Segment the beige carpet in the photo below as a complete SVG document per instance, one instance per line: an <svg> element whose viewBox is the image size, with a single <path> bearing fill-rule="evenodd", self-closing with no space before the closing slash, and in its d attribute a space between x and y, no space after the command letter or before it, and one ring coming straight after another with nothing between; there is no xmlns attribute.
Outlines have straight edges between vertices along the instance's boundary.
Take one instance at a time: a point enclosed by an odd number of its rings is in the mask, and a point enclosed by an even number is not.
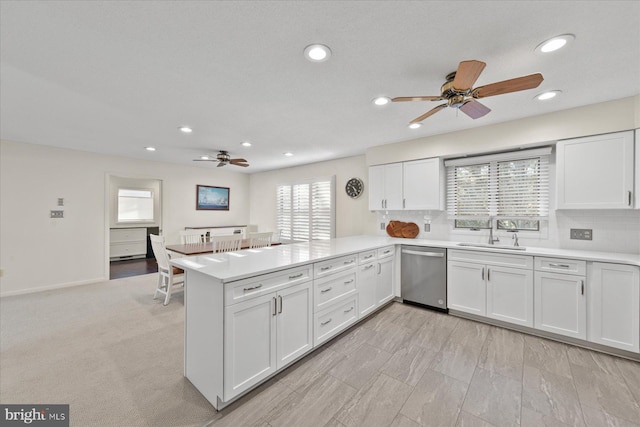
<svg viewBox="0 0 640 427"><path fill-rule="evenodd" d="M6 404L70 404L71 426L199 426L214 418L215 410L183 376L184 305L182 291L177 292L166 307L158 300L152 300L157 274L151 274L90 285L0 299L0 402Z"/></svg>

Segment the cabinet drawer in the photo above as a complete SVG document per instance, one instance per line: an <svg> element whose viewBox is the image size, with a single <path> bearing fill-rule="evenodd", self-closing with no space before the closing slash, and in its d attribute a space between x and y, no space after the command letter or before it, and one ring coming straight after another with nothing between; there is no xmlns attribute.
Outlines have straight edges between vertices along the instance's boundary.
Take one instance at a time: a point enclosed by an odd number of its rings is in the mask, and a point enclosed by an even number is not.
<svg viewBox="0 0 640 427"><path fill-rule="evenodd" d="M358 255L356 254L346 256L332 259L314 264L314 278L318 278L339 272L350 268L354 268L357 263Z"/></svg>
<svg viewBox="0 0 640 427"><path fill-rule="evenodd" d="M370 250L372 251L363 252L359 253L358 256L359 260L359 264L363 264L375 260L377 255L377 251L375 250Z"/></svg>
<svg viewBox="0 0 640 427"><path fill-rule="evenodd" d="M343 273L320 279L315 282L315 291L314 300L318 309L323 309L327 307L332 303L345 295L356 292L356 271L345 271Z"/></svg>
<svg viewBox="0 0 640 427"><path fill-rule="evenodd" d="M135 241L146 241L146 228L123 228L121 229L110 229L110 243L130 242Z"/></svg>
<svg viewBox="0 0 640 427"><path fill-rule="evenodd" d="M134 256L135 255L146 255L147 248L145 240L141 242L117 243L111 243L110 248L110 257Z"/></svg>
<svg viewBox="0 0 640 427"><path fill-rule="evenodd" d="M535 257L534 265L536 270L541 271L545 271L564 274L575 274L584 276L586 273L586 261L559 258Z"/></svg>
<svg viewBox="0 0 640 427"><path fill-rule="evenodd" d="M452 249L447 252L448 260L479 263L484 264L490 264L498 266L512 267L517 268L533 269L533 256L515 255L500 253L492 253L476 251L458 250Z"/></svg>
<svg viewBox="0 0 640 427"><path fill-rule="evenodd" d="M387 246L389 247L385 247L377 249L377 258L379 259L389 257L394 255L395 251L395 250L394 246Z"/></svg>
<svg viewBox="0 0 640 427"><path fill-rule="evenodd" d="M314 327L314 346L321 344L339 333L358 320L358 299L356 294L354 296L341 303L336 304L332 307L325 310L315 315Z"/></svg>
<svg viewBox="0 0 640 427"><path fill-rule="evenodd" d="M227 306L263 295L289 286L295 284L311 280L312 268L310 265L302 267L280 271L259 276L228 283L225 286L225 306Z"/></svg>

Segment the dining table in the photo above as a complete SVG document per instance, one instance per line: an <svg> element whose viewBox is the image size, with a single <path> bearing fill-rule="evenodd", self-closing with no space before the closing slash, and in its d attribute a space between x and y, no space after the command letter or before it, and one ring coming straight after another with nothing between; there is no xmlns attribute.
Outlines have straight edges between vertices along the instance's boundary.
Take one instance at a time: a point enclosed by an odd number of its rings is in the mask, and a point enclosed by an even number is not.
<svg viewBox="0 0 640 427"><path fill-rule="evenodd" d="M167 251L171 251L186 256L206 254L213 252L213 242L203 242L201 243L179 244L170 245L166 245ZM243 239L241 245L241 249L248 249L250 246L250 239ZM282 243L273 243L270 245L275 246L279 245Z"/></svg>

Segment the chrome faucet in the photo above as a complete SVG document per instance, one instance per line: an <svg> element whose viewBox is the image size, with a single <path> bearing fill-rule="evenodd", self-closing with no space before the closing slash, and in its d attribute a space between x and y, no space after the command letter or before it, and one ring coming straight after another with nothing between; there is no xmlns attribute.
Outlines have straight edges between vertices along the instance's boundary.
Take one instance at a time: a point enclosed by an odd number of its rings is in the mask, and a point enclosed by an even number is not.
<svg viewBox="0 0 640 427"><path fill-rule="evenodd" d="M488 238L488 243L492 245L495 243L500 241L498 236L494 240L493 233L493 219L491 216L489 219L490 225L489 229L490 231L489 240Z"/></svg>
<svg viewBox="0 0 640 427"><path fill-rule="evenodd" d="M514 245L515 247L519 247L518 235L515 231L512 236L512 240L514 240Z"/></svg>

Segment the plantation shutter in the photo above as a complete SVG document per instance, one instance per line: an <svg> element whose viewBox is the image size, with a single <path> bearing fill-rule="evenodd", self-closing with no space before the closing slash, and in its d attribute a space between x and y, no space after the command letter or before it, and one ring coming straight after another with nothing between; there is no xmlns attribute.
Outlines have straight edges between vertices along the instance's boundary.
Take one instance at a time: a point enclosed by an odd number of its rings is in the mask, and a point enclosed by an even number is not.
<svg viewBox="0 0 640 427"><path fill-rule="evenodd" d="M277 188L277 213L276 224L281 233L281 240L287 242L323 239L329 239L335 236L335 203L334 198L335 177L329 177L310 180L294 183L279 184Z"/></svg>
<svg viewBox="0 0 640 427"><path fill-rule="evenodd" d="M551 147L545 148L469 158L449 160L444 163L447 169L447 211L451 217L464 219L496 217L501 218L544 218L548 216L549 204L549 159Z"/></svg>

